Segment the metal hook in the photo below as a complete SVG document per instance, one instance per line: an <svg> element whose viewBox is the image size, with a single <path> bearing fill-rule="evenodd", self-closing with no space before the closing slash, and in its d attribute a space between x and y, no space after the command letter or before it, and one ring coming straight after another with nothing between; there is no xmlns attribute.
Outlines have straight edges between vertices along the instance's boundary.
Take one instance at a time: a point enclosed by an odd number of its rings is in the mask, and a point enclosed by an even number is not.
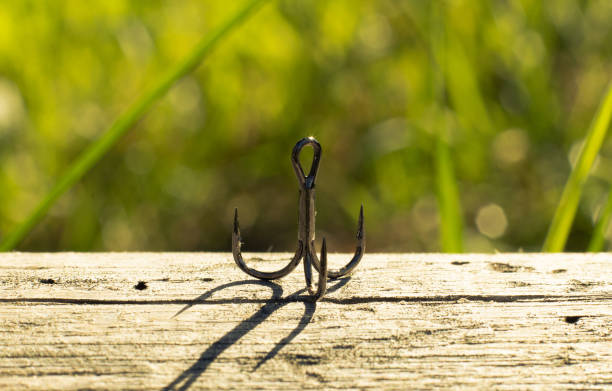
<svg viewBox="0 0 612 391"><path fill-rule="evenodd" d="M239 268L249 275L260 279L269 280L281 278L287 275L296 268L302 259L304 260L304 271L307 289L315 301L321 298L326 293L327 278L335 279L349 274L357 267L365 251L365 236L363 224L363 204L361 207L358 221L357 244L354 256L346 265L338 270L328 270L327 263L327 249L325 237L323 239L321 249L321 259L317 258L316 251L314 247L315 231L315 182L321 156L321 147L318 141L312 137L299 140L293 149L291 158L293 167L297 177L300 189L298 223L298 240L296 252L288 264L281 269L273 272L264 272L248 267L241 256L241 238L238 217L238 209L235 210L232 240L232 251L234 259ZM299 155L304 146L311 146L314 150L313 161L309 172L306 176L299 160ZM316 291L312 285L312 266L319 272L318 285Z"/></svg>

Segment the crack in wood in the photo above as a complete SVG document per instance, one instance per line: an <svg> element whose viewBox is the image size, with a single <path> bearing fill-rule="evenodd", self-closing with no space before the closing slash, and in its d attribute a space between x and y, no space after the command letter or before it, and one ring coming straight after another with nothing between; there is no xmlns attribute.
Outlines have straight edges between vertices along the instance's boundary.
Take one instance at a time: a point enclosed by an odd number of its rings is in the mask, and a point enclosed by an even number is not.
<svg viewBox="0 0 612 391"><path fill-rule="evenodd" d="M520 302L545 301L612 301L612 296L598 295L535 295L458 295L436 296L412 296L390 297L357 297L340 298L326 297L319 301L343 305L375 303L455 303L462 304L468 302L484 302L507 303ZM0 298L0 303L62 304L85 305L169 305L180 304L184 305L221 304L254 304L277 303L306 302L311 301L310 296L288 297L272 299L254 298L212 299L203 300L179 299L157 300L132 300L57 298Z"/></svg>

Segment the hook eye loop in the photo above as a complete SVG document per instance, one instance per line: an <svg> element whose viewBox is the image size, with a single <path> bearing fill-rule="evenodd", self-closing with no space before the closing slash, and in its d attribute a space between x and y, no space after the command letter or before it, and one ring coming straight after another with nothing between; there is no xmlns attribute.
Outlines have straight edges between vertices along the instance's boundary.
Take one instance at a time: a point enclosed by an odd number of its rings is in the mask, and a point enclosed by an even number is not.
<svg viewBox="0 0 612 391"><path fill-rule="evenodd" d="M315 181L320 161L321 153L321 147L318 141L312 137L306 137L297 142L292 151L292 164L299 183L302 189L312 189L315 185ZM304 171L299 161L299 155L302 149L308 145L312 146L314 153L311 167L307 177L304 173Z"/></svg>

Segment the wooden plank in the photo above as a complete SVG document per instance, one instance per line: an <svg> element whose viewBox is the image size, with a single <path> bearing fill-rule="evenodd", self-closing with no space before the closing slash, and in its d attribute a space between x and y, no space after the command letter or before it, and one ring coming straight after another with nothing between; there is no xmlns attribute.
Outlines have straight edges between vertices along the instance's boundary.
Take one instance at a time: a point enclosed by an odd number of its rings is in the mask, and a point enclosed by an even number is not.
<svg viewBox="0 0 612 391"><path fill-rule="evenodd" d="M330 282L330 292L316 305L305 299L302 269L275 284L256 281L241 272L226 253L115 253L93 254L64 253L50 254L10 253L0 255L0 389L319 389L430 389L434 388L529 389L612 389L612 256L604 254L501 254L491 255L383 254L367 255L352 279ZM331 255L331 266L342 264L348 255ZM271 268L279 262L254 262L264 268ZM288 259L288 254L272 254L273 259Z"/></svg>

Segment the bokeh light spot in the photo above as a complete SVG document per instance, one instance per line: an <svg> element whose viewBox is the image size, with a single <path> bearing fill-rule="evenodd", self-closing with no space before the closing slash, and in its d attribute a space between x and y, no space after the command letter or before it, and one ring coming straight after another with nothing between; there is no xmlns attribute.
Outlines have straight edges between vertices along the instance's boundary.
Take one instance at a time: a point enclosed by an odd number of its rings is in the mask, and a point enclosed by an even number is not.
<svg viewBox="0 0 612 391"><path fill-rule="evenodd" d="M4 133L10 128L17 126L22 121L24 114L24 109L21 94L17 86L13 83L4 79L0 79L0 134Z"/></svg>
<svg viewBox="0 0 612 391"><path fill-rule="evenodd" d="M498 205L493 203L482 207L478 210L476 218L476 224L479 232L488 237L493 239L501 237L505 233L508 224L506 216L502 208Z"/></svg>
<svg viewBox="0 0 612 391"><path fill-rule="evenodd" d="M518 163L525 159L529 146L529 142L526 133L520 129L509 129L499 134L493 141L493 147L494 158L499 161L502 165L510 165Z"/></svg>

